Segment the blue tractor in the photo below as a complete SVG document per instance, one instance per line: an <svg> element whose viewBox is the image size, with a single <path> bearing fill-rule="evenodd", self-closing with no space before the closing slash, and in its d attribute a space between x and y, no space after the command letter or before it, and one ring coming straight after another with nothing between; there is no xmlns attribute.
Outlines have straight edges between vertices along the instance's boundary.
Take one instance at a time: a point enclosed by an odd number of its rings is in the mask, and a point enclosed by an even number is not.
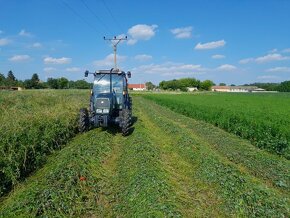
<svg viewBox="0 0 290 218"><path fill-rule="evenodd" d="M90 104L89 110L86 108L81 108L79 116L79 131L82 132L88 131L90 129L96 127L107 127L110 125L115 124L119 126L124 136L128 135L132 119L132 102L131 98L128 93L128 85L127 78L131 78L131 73L129 72L126 73L117 69L113 68L110 70L104 70L96 71L95 73L85 72L85 77L88 77L89 74L93 74L94 78L93 87L91 91Z"/></svg>

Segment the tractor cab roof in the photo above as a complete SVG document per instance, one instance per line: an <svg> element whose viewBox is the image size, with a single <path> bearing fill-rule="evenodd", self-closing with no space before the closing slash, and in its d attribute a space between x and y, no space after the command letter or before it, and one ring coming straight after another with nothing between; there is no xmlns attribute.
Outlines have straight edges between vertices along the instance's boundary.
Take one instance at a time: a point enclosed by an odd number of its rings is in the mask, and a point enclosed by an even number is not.
<svg viewBox="0 0 290 218"><path fill-rule="evenodd" d="M99 70L94 73L97 74L108 74L113 73L111 74L116 74L120 75L125 74L125 72L118 69L113 69L109 70Z"/></svg>
<svg viewBox="0 0 290 218"><path fill-rule="evenodd" d="M126 73L125 72L118 69L111 68L113 69L109 70L98 70L93 73L91 73L88 71L85 72L85 77L88 77L89 74L93 74L95 76L99 75L112 74L122 76L126 76ZM131 73L129 70L127 73L128 78L131 78Z"/></svg>

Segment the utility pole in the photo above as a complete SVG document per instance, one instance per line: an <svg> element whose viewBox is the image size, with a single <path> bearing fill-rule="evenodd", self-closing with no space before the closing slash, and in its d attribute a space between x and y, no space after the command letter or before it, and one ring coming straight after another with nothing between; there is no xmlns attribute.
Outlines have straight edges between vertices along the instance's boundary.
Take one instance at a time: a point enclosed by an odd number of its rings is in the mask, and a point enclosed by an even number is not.
<svg viewBox="0 0 290 218"><path fill-rule="evenodd" d="M126 40L127 40L127 36L121 38L117 38L115 35L114 38L108 38L104 37L104 40L112 41L111 42L113 46L114 54L114 67L115 65L114 69L117 70L117 62L116 58L117 60L116 54L117 56L117 46L121 41Z"/></svg>

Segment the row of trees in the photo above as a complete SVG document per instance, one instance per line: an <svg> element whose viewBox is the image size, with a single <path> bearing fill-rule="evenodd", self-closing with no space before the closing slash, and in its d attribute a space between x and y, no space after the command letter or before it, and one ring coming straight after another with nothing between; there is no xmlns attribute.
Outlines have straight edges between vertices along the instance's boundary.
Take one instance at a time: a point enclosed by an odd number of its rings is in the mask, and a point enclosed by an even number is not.
<svg viewBox="0 0 290 218"><path fill-rule="evenodd" d="M201 81L194 78L183 78L178 80L176 79L167 81L163 81L159 83L159 88L165 90L176 90L187 91L187 88L190 87L196 87L200 90L210 90L213 85L215 85L213 81L209 80L207 80Z"/></svg>
<svg viewBox="0 0 290 218"><path fill-rule="evenodd" d="M260 88L262 88L268 91L273 91L286 92L290 92L290 81L283 81L285 82L277 83L255 83L249 84L250 85L256 86ZM245 84L247 85L248 85L248 84Z"/></svg>
<svg viewBox="0 0 290 218"><path fill-rule="evenodd" d="M40 81L38 74L33 74L31 78L23 81L21 80L17 80L12 71L9 71L6 78L4 74L0 73L0 86L2 86L11 87L16 86L28 89L43 89L47 88L56 89L87 89L91 88L92 84L87 82L84 80L70 81L66 78L63 77L59 78L49 78L48 77L47 82Z"/></svg>
<svg viewBox="0 0 290 218"><path fill-rule="evenodd" d="M4 74L0 73L0 86L9 86L7 87L17 86L22 87L28 89L42 89L46 88L57 89L88 89L92 87L92 84L87 82L84 80L70 81L66 78L63 77L59 78L48 78L46 82L42 82L39 78L38 74L33 74L31 78L23 81L17 80L12 71L9 71L6 78ZM187 87L196 87L200 90L210 90L213 85L215 85L212 80L207 80L201 81L194 78L184 78L180 79L176 79L167 81L163 81L159 83L159 87L155 86L152 82L147 82L146 85L147 89L152 90L158 88L165 90L176 90L187 91ZM247 85L256 86L264 89L268 91L290 92L290 81L285 81L280 83L260 83L244 84ZM225 83L221 83L218 85L226 85ZM234 87L234 84L230 85Z"/></svg>

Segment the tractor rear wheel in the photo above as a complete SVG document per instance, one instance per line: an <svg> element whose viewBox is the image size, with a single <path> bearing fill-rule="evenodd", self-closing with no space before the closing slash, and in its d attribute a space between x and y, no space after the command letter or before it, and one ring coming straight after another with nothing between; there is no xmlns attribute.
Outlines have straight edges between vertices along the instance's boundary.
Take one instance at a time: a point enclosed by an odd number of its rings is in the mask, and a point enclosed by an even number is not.
<svg viewBox="0 0 290 218"><path fill-rule="evenodd" d="M121 124L120 126L122 131L122 135L124 136L128 135L129 131L130 123L131 122L130 115L130 110L128 109L123 109L121 112Z"/></svg>
<svg viewBox="0 0 290 218"><path fill-rule="evenodd" d="M81 133L85 132L89 130L89 117L88 110L86 108L82 108L81 110L80 108L79 121L79 130Z"/></svg>

